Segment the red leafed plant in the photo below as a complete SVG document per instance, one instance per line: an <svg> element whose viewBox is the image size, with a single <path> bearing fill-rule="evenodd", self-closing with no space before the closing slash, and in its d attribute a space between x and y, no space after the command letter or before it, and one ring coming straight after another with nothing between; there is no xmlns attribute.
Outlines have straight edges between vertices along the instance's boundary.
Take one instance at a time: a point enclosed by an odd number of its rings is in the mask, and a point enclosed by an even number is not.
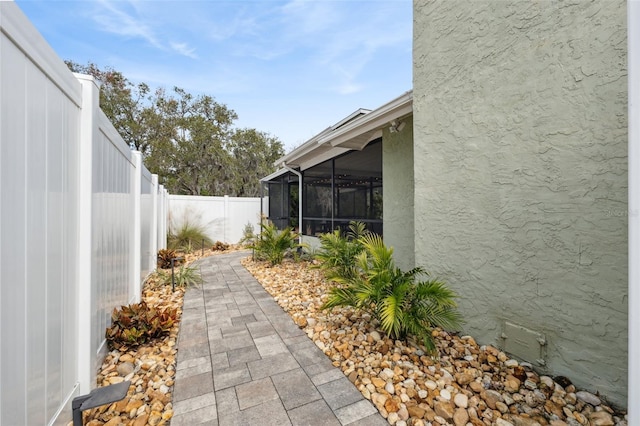
<svg viewBox="0 0 640 426"><path fill-rule="evenodd" d="M115 349L123 350L143 344L151 340L167 335L177 320L177 309L173 308L166 308L162 309L154 307L150 307L144 302L123 306L119 309L115 308L112 313L112 325L106 329L106 338L110 348Z"/></svg>

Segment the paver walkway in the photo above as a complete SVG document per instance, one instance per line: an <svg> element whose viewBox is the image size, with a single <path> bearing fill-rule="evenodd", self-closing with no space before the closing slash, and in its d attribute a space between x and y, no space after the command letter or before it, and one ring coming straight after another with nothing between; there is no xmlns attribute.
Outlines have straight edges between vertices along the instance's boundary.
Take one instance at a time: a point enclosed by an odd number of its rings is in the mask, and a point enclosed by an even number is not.
<svg viewBox="0 0 640 426"><path fill-rule="evenodd" d="M247 256L247 251L222 255L212 256L199 261L204 284L197 288L189 288L185 294L178 346L177 370L173 396L174 417L171 422L172 426L204 424L211 425L349 425L383 426L388 424L375 408L314 344L240 263L240 259Z"/></svg>

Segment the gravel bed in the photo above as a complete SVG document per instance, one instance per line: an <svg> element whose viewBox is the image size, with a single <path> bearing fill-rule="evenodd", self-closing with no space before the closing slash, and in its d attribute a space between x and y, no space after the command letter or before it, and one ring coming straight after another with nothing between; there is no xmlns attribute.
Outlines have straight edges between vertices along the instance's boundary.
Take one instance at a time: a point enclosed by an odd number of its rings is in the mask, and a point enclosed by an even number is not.
<svg viewBox="0 0 640 426"><path fill-rule="evenodd" d="M392 425L402 426L441 425L469 426L498 425L504 426L627 425L625 413L612 408L602 396L577 389L568 378L538 375L528 363L521 363L491 345L479 345L472 336L461 336L440 330L434 331L438 354L428 354L415 342L390 341L377 329L367 314L360 314L349 308L321 311L320 307L326 298L329 285L319 270L311 268L308 262L288 262L275 266L245 258L242 263L317 345ZM127 380L133 381L127 396L123 401L84 412L87 426L168 425L172 416L172 388L174 383L179 321L166 338L123 352L115 350L108 353L97 376L98 387ZM184 290L178 289L172 293L169 286L161 286L152 280L145 284L143 298L149 305L177 307L180 315ZM201 256L196 254L187 257L189 263Z"/></svg>

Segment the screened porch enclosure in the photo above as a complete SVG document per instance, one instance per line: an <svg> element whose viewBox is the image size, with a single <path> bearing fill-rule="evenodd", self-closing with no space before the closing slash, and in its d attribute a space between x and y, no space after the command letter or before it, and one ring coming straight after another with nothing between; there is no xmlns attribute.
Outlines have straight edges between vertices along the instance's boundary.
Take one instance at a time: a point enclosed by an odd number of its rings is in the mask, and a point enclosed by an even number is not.
<svg viewBox="0 0 640 426"><path fill-rule="evenodd" d="M278 177L264 183L263 192L268 198L268 208L267 217L279 230L288 227L298 230L298 176L288 172Z"/></svg>
<svg viewBox="0 0 640 426"><path fill-rule="evenodd" d="M382 176L382 140L376 140L360 151L351 151L308 168L302 171L303 191L303 216L301 232L308 236L315 236L338 229L346 230L350 221L359 221L365 223L368 229L382 236L383 231L382 218L383 210L382 199L383 195ZM281 229L288 225L298 230L298 177L289 171L266 182L268 192L269 204L268 219Z"/></svg>

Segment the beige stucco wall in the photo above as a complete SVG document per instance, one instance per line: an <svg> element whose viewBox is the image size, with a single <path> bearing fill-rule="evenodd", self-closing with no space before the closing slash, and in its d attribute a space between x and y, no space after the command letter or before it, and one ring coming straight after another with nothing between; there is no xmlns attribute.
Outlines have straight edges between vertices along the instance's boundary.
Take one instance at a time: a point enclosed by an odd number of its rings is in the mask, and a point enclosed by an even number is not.
<svg viewBox="0 0 640 426"><path fill-rule="evenodd" d="M415 267L414 235L413 168L413 117L408 117L402 120L405 124L401 131L393 133L386 128L383 132L383 226L384 240L386 245L393 247L394 251L394 259L398 267L408 270Z"/></svg>
<svg viewBox="0 0 640 426"><path fill-rule="evenodd" d="M530 359L539 369L570 377L578 386L601 393L618 405L626 405L627 379L627 145L626 6L625 1L414 1L414 37L415 227L416 263L447 279L461 296L460 307L467 321L465 329L483 343L511 344L500 337L507 321L546 336L547 344L540 352L546 366Z"/></svg>

